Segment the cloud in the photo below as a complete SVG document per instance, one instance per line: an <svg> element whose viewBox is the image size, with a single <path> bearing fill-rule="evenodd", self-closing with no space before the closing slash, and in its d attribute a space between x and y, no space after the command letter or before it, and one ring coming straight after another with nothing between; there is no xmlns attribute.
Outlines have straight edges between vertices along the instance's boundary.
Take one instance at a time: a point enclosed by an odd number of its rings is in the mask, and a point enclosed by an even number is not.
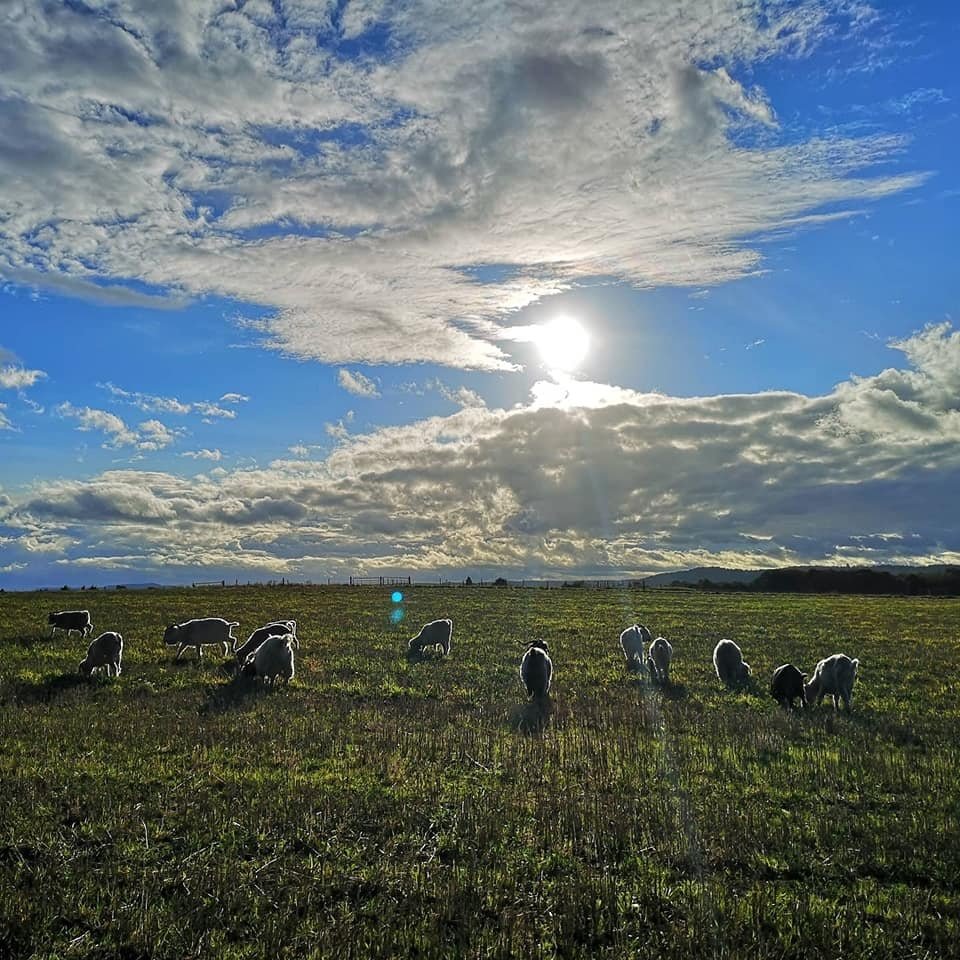
<svg viewBox="0 0 960 960"><path fill-rule="evenodd" d="M342 368L338 372L337 380L340 387L353 395L370 398L377 398L381 395L375 383L370 379L358 371L352 371Z"/></svg>
<svg viewBox="0 0 960 960"><path fill-rule="evenodd" d="M960 335L940 323L892 345L910 365L843 382L822 397L783 392L680 398L581 381L537 384L529 402L507 409L468 404L448 415L351 435L342 422L332 429L337 444L320 460L278 460L262 468L218 469L190 478L155 471L113 470L87 480L46 481L7 501L4 521L10 562L32 559L58 542L60 557L99 558L107 535L118 555L142 557L133 567L143 572L176 569L270 569L308 577L332 576L366 570L458 570L555 575L633 575L700 564L756 566L812 562L960 562L960 521L954 508L960 473L960 395L953 387L960 372Z"/></svg>
<svg viewBox="0 0 960 960"><path fill-rule="evenodd" d="M223 395L219 398L221 403L222 402L237 404L249 401L250 397L239 393L231 392Z"/></svg>
<svg viewBox="0 0 960 960"><path fill-rule="evenodd" d="M222 407L215 403L207 401L182 401L174 397L167 397L126 390L119 387L110 382L96 384L98 387L107 391L118 401L127 403L147 412L160 412L178 415L186 415L192 413L198 413L207 418L236 419L236 411ZM225 397L233 398L225 402L238 403L249 399L239 394L226 394Z"/></svg>
<svg viewBox="0 0 960 960"><path fill-rule="evenodd" d="M177 431L172 430L158 420L153 419L141 422L137 430L132 428L123 420L111 412L89 407L78 407L69 402L62 402L55 408L55 412L61 417L78 420L79 425L77 429L81 431L98 431L104 433L108 438L103 445L106 448L117 448L131 446L143 451L153 451L162 449L169 445L176 439Z"/></svg>
<svg viewBox="0 0 960 960"><path fill-rule="evenodd" d="M180 456L197 460L199 459L219 462L223 456L222 452L218 449L212 449L204 448L194 451L183 451Z"/></svg>
<svg viewBox="0 0 960 960"><path fill-rule="evenodd" d="M219 296L269 309L257 342L291 356L337 363L432 363L468 369L510 370L507 331L517 310L599 274L640 287L664 284L710 286L755 272L763 266L758 236L808 227L924 181L924 174L891 175L885 166L905 141L881 134L856 138L825 129L814 136L778 117L770 93L746 82L757 64L805 57L826 40L853 45L872 22L843 0L758 5L732 0L692 0L684 4L557 1L542 11L486 0L470 3L350 4L338 19L325 4L285 5L282 16L258 3L235 9L211 3L180 4L161 15L154 2L132 0L103 12L81 4L34 5L9 21L0 42L4 76L0 178L19 187L5 209L0 276L102 301L167 307L192 297ZM361 57L343 55L358 43L370 52ZM390 36L381 55L374 40Z"/></svg>
<svg viewBox="0 0 960 960"><path fill-rule="evenodd" d="M0 430L13 430L14 428L11 422L4 412L7 408L6 404L0 402Z"/></svg>
<svg viewBox="0 0 960 960"><path fill-rule="evenodd" d="M47 375L43 370L32 370L12 365L0 366L0 388L21 390L34 385L40 379L45 379Z"/></svg>

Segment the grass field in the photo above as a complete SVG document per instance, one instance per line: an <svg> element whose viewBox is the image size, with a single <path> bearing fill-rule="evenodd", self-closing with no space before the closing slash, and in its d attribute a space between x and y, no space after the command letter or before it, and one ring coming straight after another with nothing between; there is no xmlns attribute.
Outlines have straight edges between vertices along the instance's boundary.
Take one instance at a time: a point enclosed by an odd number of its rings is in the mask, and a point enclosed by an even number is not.
<svg viewBox="0 0 960 960"><path fill-rule="evenodd" d="M408 591L403 622L392 623L389 590L333 587L0 595L0 956L7 957L841 957L955 957L960 938L960 601L945 600L697 594L668 592L421 588ZM295 617L301 642L295 679L287 688L233 681L219 654L175 665L161 640L164 623L210 614L241 621L238 637L268 619ZM790 660L809 672L817 659L840 650L861 660L852 716L835 715L828 703L806 715L780 711L765 689L774 666ZM116 628L125 635L124 670L119 679L76 677L88 641L44 636L47 611L90 608L96 632ZM626 675L616 637L637 618L674 642L674 688L663 692ZM542 712L523 703L516 671L523 639L547 637L556 666L552 708ZM402 645L423 621L440 616L455 620L452 658L408 663ZM752 690L726 692L712 674L711 650L722 635L739 642L758 679Z"/></svg>

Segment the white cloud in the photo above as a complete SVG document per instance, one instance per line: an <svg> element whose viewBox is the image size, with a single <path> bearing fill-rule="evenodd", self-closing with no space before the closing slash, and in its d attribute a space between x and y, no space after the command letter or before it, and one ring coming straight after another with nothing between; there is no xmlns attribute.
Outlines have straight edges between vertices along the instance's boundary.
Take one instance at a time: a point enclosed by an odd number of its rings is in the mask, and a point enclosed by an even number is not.
<svg viewBox="0 0 960 960"><path fill-rule="evenodd" d="M11 422L4 412L7 408L6 404L0 402L0 430L14 430L13 426Z"/></svg>
<svg viewBox="0 0 960 960"><path fill-rule="evenodd" d="M183 451L180 456L197 460L198 459L213 461L219 462L223 456L222 452L218 448L213 449L204 448L194 451Z"/></svg>
<svg viewBox="0 0 960 960"><path fill-rule="evenodd" d="M381 396L375 382L358 371L352 371L342 368L338 372L337 380L340 387L353 395L370 398L377 398Z"/></svg>
<svg viewBox="0 0 960 960"><path fill-rule="evenodd" d="M222 407L215 403L207 401L182 401L174 397L167 397L122 389L111 382L97 383L98 387L107 391L118 401L127 403L147 412L159 412L180 415L198 413L208 418L236 419L236 411ZM249 399L239 394L227 394L231 399L226 402L236 403Z"/></svg>
<svg viewBox="0 0 960 960"><path fill-rule="evenodd" d="M140 450L153 451L162 449L170 444L176 439L177 431L171 429L159 421L154 419L141 422L138 429L134 429L119 417L108 411L87 407L78 407L69 402L64 402L56 406L55 411L59 416L77 420L80 425L76 428L81 431L99 431L107 435L108 440L102 445L106 448L115 448L131 446Z"/></svg>
<svg viewBox="0 0 960 960"><path fill-rule="evenodd" d="M224 394L220 398L220 402L223 402L236 404L250 401L249 400L249 396L234 392Z"/></svg>
<svg viewBox="0 0 960 960"><path fill-rule="evenodd" d="M209 2L158 6L150 0L129 0L102 12L78 5L28 5L8 21L0 41L6 96L0 103L0 124L17 150L0 152L0 178L19 185L0 205L5 234L0 277L119 302L168 307L193 296L218 295L275 310L263 323L263 344L291 355L339 364L432 362L461 368L508 369L500 340L515 310L598 274L638 285L712 285L759 270L762 257L754 236L807 226L921 182L922 175L889 175L882 166L904 143L881 134L853 139L826 129L815 137L778 119L768 92L744 83L756 63L806 55L830 33L844 30L851 45L869 22L843 0L758 4L733 0L557 2L535 10L490 0L464 4L417 0L404 4L351 4L338 22L327 3L286 5L281 19L263 3L236 10ZM337 45L371 26L378 19L393 39L390 57L340 58Z"/></svg>
<svg viewBox="0 0 960 960"><path fill-rule="evenodd" d="M21 390L34 385L40 379L46 378L47 374L40 370L32 370L12 365L0 366L0 388Z"/></svg>
<svg viewBox="0 0 960 960"><path fill-rule="evenodd" d="M629 575L700 564L755 566L810 562L956 562L960 557L960 520L954 507L960 474L960 395L947 389L960 373L960 337L940 324L894 345L911 365L844 382L822 397L787 392L680 398L576 381L536 385L531 401L508 410L468 405L449 415L352 435L342 422L331 429L338 442L324 459L275 461L264 468L217 469L189 478L161 472L114 470L91 479L42 482L3 506L8 555L14 563L53 542L63 543L59 556L99 558L106 527L117 554L145 557L136 568L268 568L314 577L371 570L476 570L558 574Z"/></svg>

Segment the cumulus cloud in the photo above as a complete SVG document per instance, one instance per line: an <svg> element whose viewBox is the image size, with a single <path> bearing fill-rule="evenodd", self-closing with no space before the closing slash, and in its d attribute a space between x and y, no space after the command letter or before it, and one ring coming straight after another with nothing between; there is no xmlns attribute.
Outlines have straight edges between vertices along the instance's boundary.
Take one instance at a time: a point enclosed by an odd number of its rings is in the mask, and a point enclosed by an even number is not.
<svg viewBox="0 0 960 960"><path fill-rule="evenodd" d="M111 412L85 406L78 407L69 402L63 402L55 407L55 412L61 417L78 420L79 431L99 431L106 435L107 439L102 446L106 448L118 448L128 446L144 451L153 451L162 449L169 445L176 439L177 431L171 429L158 420L152 419L141 422L136 430L130 426L123 420Z"/></svg>
<svg viewBox="0 0 960 960"><path fill-rule="evenodd" d="M249 401L249 396L234 392L230 392L223 395L219 398L221 403L222 402L237 404Z"/></svg>
<svg viewBox="0 0 960 960"><path fill-rule="evenodd" d="M353 395L370 398L377 398L381 396L375 382L358 371L352 371L342 368L338 372L337 380L340 387Z"/></svg>
<svg viewBox="0 0 960 960"><path fill-rule="evenodd" d="M12 365L0 366L0 388L21 390L34 385L40 379L46 378L46 372L39 370L32 370Z"/></svg>
<svg viewBox="0 0 960 960"><path fill-rule="evenodd" d="M218 462L222 459L223 455L221 451L217 448L211 449L204 448L194 451L185 451L180 454L181 457L189 458L197 460L206 460Z"/></svg>
<svg viewBox="0 0 960 960"><path fill-rule="evenodd" d="M890 175L883 166L903 144L883 134L854 138L826 129L817 135L783 125L768 92L746 82L755 63L806 55L833 32L855 38L866 20L845 0L766 4L739 0L693 0L683 3L558 0L542 9L482 0L472 3L351 4L336 18L327 4L232 5L131 0L103 9L81 4L27 4L13 9L0 39L4 86L0 116L9 149L0 148L0 179L19 185L0 202L5 235L0 277L125 303L173 305L185 298L218 295L270 308L259 341L286 354L340 364L425 362L490 371L512 367L500 344L517 309L599 274L639 286L667 284L713 285L760 269L759 234L808 225L921 182L920 174ZM360 58L341 55L356 40L371 52ZM376 37L390 36L389 55L377 53Z"/></svg>
<svg viewBox="0 0 960 960"><path fill-rule="evenodd" d="M960 525L954 505L960 474L960 427L954 379L960 372L960 336L939 324L893 345L911 365L845 381L822 397L785 392L682 398L578 381L537 384L529 401L509 409L467 404L451 414L356 435L334 429L337 442L322 460L279 460L263 468L218 469L190 478L149 471L111 470L90 480L45 481L7 502L4 522L14 563L61 542L60 557L100 557L107 538L119 555L143 557L131 566L144 572L169 568L263 569L316 578L367 570L458 570L561 575L633 575L699 564L758 566L810 562L960 562Z"/></svg>

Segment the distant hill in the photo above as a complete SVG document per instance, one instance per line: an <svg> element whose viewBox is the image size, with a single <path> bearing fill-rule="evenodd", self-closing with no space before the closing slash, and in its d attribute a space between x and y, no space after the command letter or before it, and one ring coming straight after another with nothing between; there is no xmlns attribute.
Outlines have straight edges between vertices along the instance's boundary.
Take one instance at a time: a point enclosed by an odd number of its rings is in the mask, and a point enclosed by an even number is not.
<svg viewBox="0 0 960 960"><path fill-rule="evenodd" d="M695 584L702 580L707 580L713 583L751 583L766 570L744 570L720 567L699 567L686 570L653 575L644 579L648 586L667 586L676 582Z"/></svg>

